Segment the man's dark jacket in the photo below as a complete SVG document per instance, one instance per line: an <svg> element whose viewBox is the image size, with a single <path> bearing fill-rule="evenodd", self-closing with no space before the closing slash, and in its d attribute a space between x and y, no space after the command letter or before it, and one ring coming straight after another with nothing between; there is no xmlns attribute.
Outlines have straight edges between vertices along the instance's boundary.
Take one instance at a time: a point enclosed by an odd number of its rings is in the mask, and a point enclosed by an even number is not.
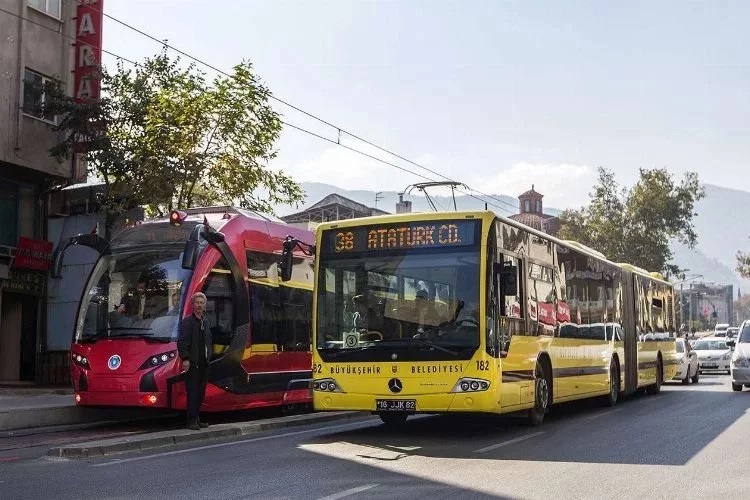
<svg viewBox="0 0 750 500"><path fill-rule="evenodd" d="M212 349L212 337L209 328L208 322L205 318L201 321L193 314L191 314L182 321L179 337L177 343L179 357L183 360L189 360L191 364L196 366L202 360L207 366L206 348L210 356ZM203 325L203 329L201 331L201 325Z"/></svg>

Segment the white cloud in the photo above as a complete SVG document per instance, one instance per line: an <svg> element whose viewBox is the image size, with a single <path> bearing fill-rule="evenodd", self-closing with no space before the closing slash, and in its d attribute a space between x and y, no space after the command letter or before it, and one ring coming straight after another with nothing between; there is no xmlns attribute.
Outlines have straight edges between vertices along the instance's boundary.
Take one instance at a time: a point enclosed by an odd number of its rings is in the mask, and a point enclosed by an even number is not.
<svg viewBox="0 0 750 500"><path fill-rule="evenodd" d="M558 209L577 208L588 204L589 200L588 194L592 191L592 187L596 180L596 169L589 166L561 163L547 163L543 164L520 162L489 177L480 178L475 175L470 183L471 187L489 194L504 194L512 196L516 196L530 189L533 184L535 190L544 195L544 206Z"/></svg>

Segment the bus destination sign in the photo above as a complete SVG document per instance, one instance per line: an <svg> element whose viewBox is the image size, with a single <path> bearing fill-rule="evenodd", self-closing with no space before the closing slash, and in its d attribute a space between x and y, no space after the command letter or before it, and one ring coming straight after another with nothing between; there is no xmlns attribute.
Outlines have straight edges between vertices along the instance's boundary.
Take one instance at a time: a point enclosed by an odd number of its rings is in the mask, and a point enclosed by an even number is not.
<svg viewBox="0 0 750 500"><path fill-rule="evenodd" d="M404 224L394 224L370 225L328 230L323 235L323 250L328 253L343 253L367 251L398 250L417 248L455 247L473 245L477 239L477 230L480 220L452 220L450 221L423 221Z"/></svg>

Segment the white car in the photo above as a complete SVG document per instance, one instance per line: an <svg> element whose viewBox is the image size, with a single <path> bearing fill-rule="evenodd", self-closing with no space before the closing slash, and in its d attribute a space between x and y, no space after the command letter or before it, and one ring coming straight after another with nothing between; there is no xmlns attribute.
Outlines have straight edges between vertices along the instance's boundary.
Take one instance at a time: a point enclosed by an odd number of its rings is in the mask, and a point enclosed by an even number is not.
<svg viewBox="0 0 750 500"><path fill-rule="evenodd" d="M743 385L750 388L750 320L747 320L742 323L738 337L727 342L730 347L734 347L734 352L732 358L731 376L732 388L735 391L742 391Z"/></svg>
<svg viewBox="0 0 750 500"><path fill-rule="evenodd" d="M699 365L697 352L691 348L690 344L685 339L679 338L676 341L676 347L679 363L677 368L677 372L673 380L681 380L683 384L688 384L692 381L694 383L698 383L699 379Z"/></svg>
<svg viewBox="0 0 750 500"><path fill-rule="evenodd" d="M697 353L698 357L699 369L701 372L708 371L722 371L730 374L730 369L732 353L725 338L711 337L704 337L695 341L692 347Z"/></svg>

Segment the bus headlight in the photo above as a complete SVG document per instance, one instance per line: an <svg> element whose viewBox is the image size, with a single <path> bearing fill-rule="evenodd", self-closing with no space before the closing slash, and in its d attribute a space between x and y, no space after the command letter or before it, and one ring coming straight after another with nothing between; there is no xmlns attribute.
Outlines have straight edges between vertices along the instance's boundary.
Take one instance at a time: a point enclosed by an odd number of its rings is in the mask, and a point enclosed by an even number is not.
<svg viewBox="0 0 750 500"><path fill-rule="evenodd" d="M462 378L458 380L458 381L451 391L451 392L455 393L476 392L480 392L488 390L490 385L489 381L481 379L471 378Z"/></svg>
<svg viewBox="0 0 750 500"><path fill-rule="evenodd" d="M313 380L312 386L313 390L317 391L326 392L332 392L343 393L343 392L338 384L334 379L330 378Z"/></svg>

